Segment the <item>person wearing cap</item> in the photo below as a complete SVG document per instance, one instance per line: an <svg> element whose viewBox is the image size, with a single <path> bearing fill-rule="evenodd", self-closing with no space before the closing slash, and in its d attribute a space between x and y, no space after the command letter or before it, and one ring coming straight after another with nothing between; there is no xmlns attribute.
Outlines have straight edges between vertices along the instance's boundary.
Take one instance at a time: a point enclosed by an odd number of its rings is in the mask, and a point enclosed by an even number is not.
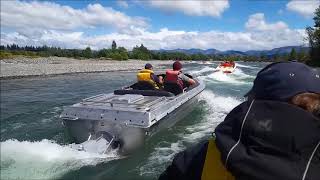
<svg viewBox="0 0 320 180"><path fill-rule="evenodd" d="M159 89L163 82L162 76L159 76L159 77L154 74L153 67L150 63L147 63L145 66L145 68L141 70L137 73L137 78L138 82L147 82L151 84L154 88L155 89Z"/></svg>
<svg viewBox="0 0 320 180"><path fill-rule="evenodd" d="M259 72L256 77L252 88L247 95L248 97L246 101L236 107L226 116L225 120L216 127L213 139L203 142L176 155L171 165L160 175L159 179L216 179L220 180L231 179L257 179L261 180L280 179L293 180L297 179L306 180L316 180L320 179L320 79L320 71L311 68L304 64L296 62L282 62L268 65Z"/></svg>
<svg viewBox="0 0 320 180"><path fill-rule="evenodd" d="M167 91L174 93L176 95L182 93L184 88L194 85L196 82L191 78L182 73L182 65L179 61L175 61L173 64L173 69L170 69L166 71L166 77L164 85L164 89Z"/></svg>

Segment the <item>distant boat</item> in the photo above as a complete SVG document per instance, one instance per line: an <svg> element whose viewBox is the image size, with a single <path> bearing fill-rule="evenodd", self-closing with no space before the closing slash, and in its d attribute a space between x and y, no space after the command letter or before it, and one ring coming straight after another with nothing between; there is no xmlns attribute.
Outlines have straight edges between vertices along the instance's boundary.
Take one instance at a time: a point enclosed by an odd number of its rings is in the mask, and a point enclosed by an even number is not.
<svg viewBox="0 0 320 180"><path fill-rule="evenodd" d="M215 69L217 70L227 74L232 73L233 73L236 68L236 64L232 61L225 61L219 64L219 66Z"/></svg>

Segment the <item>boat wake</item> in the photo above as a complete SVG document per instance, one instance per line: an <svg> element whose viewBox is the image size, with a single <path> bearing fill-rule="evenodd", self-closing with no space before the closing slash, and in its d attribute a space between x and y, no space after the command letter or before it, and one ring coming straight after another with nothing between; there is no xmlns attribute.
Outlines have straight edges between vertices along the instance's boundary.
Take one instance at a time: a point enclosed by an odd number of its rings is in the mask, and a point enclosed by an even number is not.
<svg viewBox="0 0 320 180"><path fill-rule="evenodd" d="M233 97L227 97L215 95L214 93L208 90L204 91L200 95L200 99L204 101L205 101L205 115L201 120L199 123L186 127L186 131L181 137L186 141L190 143L198 142L205 137L207 137L211 135L217 125L224 120L225 117L233 108L241 103L241 101Z"/></svg>
<svg viewBox="0 0 320 180"><path fill-rule="evenodd" d="M183 150L187 147L195 144L209 138L217 125L222 121L223 121L228 112L229 112L236 106L241 103L241 101L233 97L218 96L208 90L204 90L200 95L200 101L204 101L204 107L203 111L200 115L200 122L196 122L184 128L176 134L175 134L177 141L167 142L160 142L156 145L155 149L144 164L137 169L137 170L141 176L149 176L160 175L160 173L164 171L167 166L173 159L174 155ZM189 120L192 121L192 119Z"/></svg>
<svg viewBox="0 0 320 180"><path fill-rule="evenodd" d="M251 84L253 79L254 79L254 76L249 75L243 72L241 69L237 68L234 72L230 74L226 74L219 71L215 71L212 73L201 78L205 81L216 83L222 83L220 82L237 85Z"/></svg>
<svg viewBox="0 0 320 180"><path fill-rule="evenodd" d="M237 85L242 85L251 84L255 76L249 75L245 73L240 69L242 68L236 68L234 72L229 74L222 73L222 72L213 67L207 66L199 70L190 71L189 73L195 77L199 77L198 78L207 82L220 83L225 83Z"/></svg>
<svg viewBox="0 0 320 180"><path fill-rule="evenodd" d="M107 162L112 160L122 158L114 151L109 152L111 153L101 155L101 154L90 153L73 149L67 145L60 145L52 141L44 139L40 141L35 142L12 140L7 140L1 143L1 179L55 179L70 171L79 169L84 166L92 166L103 162Z"/></svg>
<svg viewBox="0 0 320 180"><path fill-rule="evenodd" d="M203 68L204 69L191 71L189 73L193 76L195 77L204 76L209 73L210 74L215 71L216 71L216 69L212 67L207 66Z"/></svg>
<svg viewBox="0 0 320 180"><path fill-rule="evenodd" d="M251 69L261 69L261 67L251 66L240 64L242 63L237 62L237 67L239 67Z"/></svg>

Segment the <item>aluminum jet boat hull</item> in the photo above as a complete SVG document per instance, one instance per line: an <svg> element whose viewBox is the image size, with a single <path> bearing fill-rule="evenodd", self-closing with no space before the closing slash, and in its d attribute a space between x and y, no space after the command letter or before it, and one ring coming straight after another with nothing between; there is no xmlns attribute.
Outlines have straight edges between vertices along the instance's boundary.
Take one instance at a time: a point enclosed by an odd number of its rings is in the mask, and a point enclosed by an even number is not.
<svg viewBox="0 0 320 180"><path fill-rule="evenodd" d="M64 108L63 112L60 116L70 135L76 143L82 143L91 140L99 140L102 136L109 144L105 147L112 148L119 148L120 153L125 154L132 152L143 145L146 138L153 135L158 131L163 128L172 126L186 115L192 110L192 104L197 101L197 95L202 92L205 87L204 82L197 80L197 85L176 96L170 93L157 90L144 91L123 89L124 90L117 90L113 93L106 94L102 94L92 97L84 99L79 103Z"/></svg>

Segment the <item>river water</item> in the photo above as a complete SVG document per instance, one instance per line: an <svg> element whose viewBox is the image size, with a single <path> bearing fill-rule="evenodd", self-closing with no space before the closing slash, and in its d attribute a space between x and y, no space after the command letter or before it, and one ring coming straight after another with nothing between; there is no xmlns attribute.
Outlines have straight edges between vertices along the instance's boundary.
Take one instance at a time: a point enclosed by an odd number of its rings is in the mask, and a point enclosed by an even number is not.
<svg viewBox="0 0 320 180"><path fill-rule="evenodd" d="M5 80L1 80L1 154L0 179L105 179L156 179L172 160L175 154L210 137L217 124L223 120L227 113L244 100L243 95L249 90L258 71L267 64L261 63L251 63L239 62L235 72L228 75L213 71L217 64L213 62L208 64L194 63L184 64L184 71L199 77L206 82L206 88L199 96L199 101L190 114L172 127L164 130L151 137L139 151L127 157L122 157L115 152L111 152L105 155L94 154L85 152L80 152L69 148L68 144L72 143L61 123L59 116L64 106L74 104L87 97L102 93L108 93L116 89L134 82L136 77L134 72L86 73L45 77L39 77Z"/></svg>

